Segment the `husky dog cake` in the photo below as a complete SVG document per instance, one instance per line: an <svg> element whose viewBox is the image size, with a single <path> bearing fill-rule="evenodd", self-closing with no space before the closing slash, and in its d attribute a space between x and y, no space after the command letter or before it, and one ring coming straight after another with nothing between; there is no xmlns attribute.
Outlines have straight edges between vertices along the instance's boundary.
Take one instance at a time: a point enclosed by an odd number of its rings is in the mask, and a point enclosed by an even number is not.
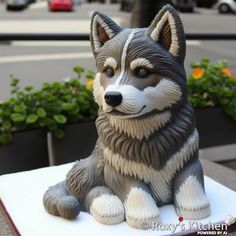
<svg viewBox="0 0 236 236"><path fill-rule="evenodd" d="M201 219L210 215L210 205L204 191L203 171L198 156L198 133L195 127L195 121L193 111L187 100L186 77L184 66L185 50L186 50L184 30L180 19L175 9L168 4L158 14L148 28L134 29L123 29L103 13L95 12L92 17L91 28L91 44L98 71L94 83L94 98L100 108L96 123L98 134L98 139L94 150L90 156L75 163L67 175L65 181L50 187L44 195L43 202L46 209L51 214L69 219L75 218L81 210L87 211L98 221L104 224L116 224L126 220L129 225L136 228L150 227L160 222L160 216L159 207L168 204L174 204L177 214L185 219Z"/></svg>

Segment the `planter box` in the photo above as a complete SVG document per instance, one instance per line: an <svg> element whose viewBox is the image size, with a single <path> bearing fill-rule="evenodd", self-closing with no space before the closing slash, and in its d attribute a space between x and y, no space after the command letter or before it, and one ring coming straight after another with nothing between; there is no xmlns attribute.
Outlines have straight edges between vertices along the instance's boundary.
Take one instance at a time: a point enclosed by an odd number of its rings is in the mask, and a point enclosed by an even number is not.
<svg viewBox="0 0 236 236"><path fill-rule="evenodd" d="M236 143L236 122L231 118L225 114L222 108L218 107L214 108L211 108L195 109L196 120L200 138L200 148L204 148L224 145Z"/></svg>
<svg viewBox="0 0 236 236"><path fill-rule="evenodd" d="M95 146L97 138L97 132L95 122L84 122L65 126L64 131L65 134L63 139L59 139L55 137L51 134L48 134L48 141L50 161L51 165L57 165L74 161L85 158L91 154Z"/></svg>
<svg viewBox="0 0 236 236"><path fill-rule="evenodd" d="M94 122L86 122L70 125L68 125L64 128L65 136L62 140L54 137L50 134L48 136L48 141L50 161L51 165L57 165L66 163L85 158L90 155L94 148L97 138L97 133L96 128ZM236 123L231 118L224 114L224 112L221 108L213 108L195 109L196 118L198 131L200 136L200 149L204 148L224 145L236 143Z"/></svg>
<svg viewBox="0 0 236 236"><path fill-rule="evenodd" d="M4 145L0 145L0 175L3 174L35 169L36 168L45 167L49 165L48 159L47 140L47 134L46 130L35 130L31 131L27 131L15 133L13 136L13 140L11 143Z"/></svg>

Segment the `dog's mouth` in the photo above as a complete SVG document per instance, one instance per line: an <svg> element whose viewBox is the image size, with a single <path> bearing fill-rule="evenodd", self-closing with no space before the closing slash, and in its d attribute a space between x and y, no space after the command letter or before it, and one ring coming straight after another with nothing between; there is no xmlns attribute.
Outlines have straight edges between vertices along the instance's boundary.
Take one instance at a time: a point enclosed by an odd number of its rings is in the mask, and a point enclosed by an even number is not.
<svg viewBox="0 0 236 236"><path fill-rule="evenodd" d="M130 116L137 115L143 111L146 107L146 105L144 105L138 112L134 113L127 113L116 110L115 108L109 112L106 112L107 114L117 116Z"/></svg>

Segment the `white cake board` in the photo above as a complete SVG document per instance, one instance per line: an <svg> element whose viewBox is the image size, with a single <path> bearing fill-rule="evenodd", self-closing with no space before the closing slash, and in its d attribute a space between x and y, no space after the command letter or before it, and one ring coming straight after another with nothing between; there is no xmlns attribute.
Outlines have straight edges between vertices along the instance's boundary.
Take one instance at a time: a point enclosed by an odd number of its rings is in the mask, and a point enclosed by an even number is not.
<svg viewBox="0 0 236 236"><path fill-rule="evenodd" d="M173 233L170 228L166 231L162 229L144 230L133 229L125 222L114 226L103 225L94 220L92 216L86 213L82 212L75 220L71 221L50 215L45 210L42 203L43 194L49 186L64 180L66 174L72 166L72 163L55 167L51 167L30 171L0 176L0 198L21 235L24 236L49 236L53 235L62 236L66 235L71 236L85 235L92 236L119 236L123 235L136 236L147 236L167 235ZM236 192L235 192L216 182L208 177L205 177L205 183L206 193L210 201L212 211L211 216L198 222L205 224L210 222L214 223L224 221L225 217L229 215L236 217ZM172 205L168 205L160 208L161 220L161 224L172 224L176 225L179 222L178 217ZM177 228L174 233L181 232L182 228L188 229L190 221L184 220Z"/></svg>

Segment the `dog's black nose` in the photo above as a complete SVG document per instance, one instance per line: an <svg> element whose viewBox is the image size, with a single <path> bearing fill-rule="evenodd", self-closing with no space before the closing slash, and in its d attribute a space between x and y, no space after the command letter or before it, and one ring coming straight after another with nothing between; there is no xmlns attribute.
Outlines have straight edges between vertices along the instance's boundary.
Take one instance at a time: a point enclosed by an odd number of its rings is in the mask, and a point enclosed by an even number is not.
<svg viewBox="0 0 236 236"><path fill-rule="evenodd" d="M119 105L120 105L120 104L122 101L122 94L119 92L113 91L109 91L111 92L106 92L105 96L104 99L105 97L105 102L109 105L115 107Z"/></svg>

